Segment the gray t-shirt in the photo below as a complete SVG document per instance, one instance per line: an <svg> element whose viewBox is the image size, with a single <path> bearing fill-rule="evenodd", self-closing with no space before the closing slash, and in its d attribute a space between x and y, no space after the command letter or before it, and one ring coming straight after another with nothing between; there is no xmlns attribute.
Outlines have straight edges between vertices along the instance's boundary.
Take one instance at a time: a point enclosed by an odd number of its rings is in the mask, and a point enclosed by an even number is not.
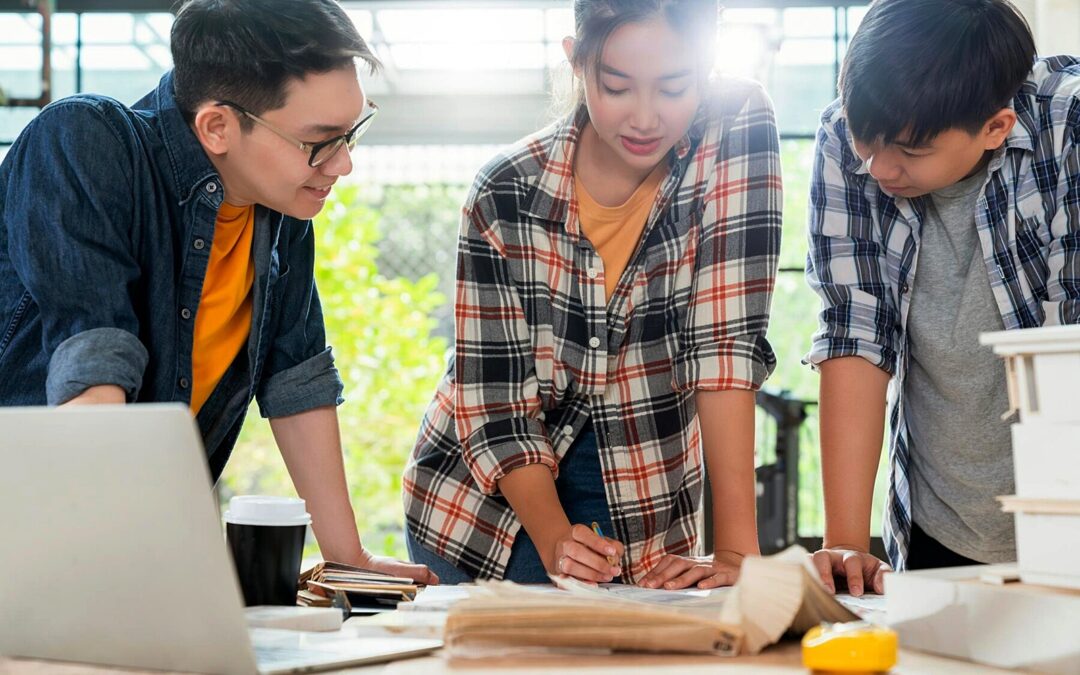
<svg viewBox="0 0 1080 675"><path fill-rule="evenodd" d="M980 562L996 563L1015 560L1014 518L1002 512L995 496L1014 494L1010 425L999 417L1009 409L1004 362L977 341L981 332L1004 330L1004 326L992 292L975 223L975 207L988 175L985 171L932 194L924 220L907 325L911 358L903 392L911 438L910 482L914 521L929 535L957 553Z"/></svg>

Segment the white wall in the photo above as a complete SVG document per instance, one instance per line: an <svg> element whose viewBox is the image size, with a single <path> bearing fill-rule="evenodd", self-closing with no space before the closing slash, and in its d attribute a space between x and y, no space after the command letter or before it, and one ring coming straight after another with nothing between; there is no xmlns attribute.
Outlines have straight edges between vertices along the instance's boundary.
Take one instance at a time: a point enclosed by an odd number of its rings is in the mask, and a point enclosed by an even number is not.
<svg viewBox="0 0 1080 675"><path fill-rule="evenodd" d="M1069 54L1080 55L1080 0L1014 0L1029 21L1035 36L1038 52L1042 55Z"/></svg>

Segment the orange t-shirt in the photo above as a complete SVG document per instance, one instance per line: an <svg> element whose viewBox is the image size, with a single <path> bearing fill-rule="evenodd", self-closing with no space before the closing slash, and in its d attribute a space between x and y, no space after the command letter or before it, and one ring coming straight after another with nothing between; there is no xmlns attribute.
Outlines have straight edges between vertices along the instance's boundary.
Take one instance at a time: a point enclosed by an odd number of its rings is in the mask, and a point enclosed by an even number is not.
<svg viewBox="0 0 1080 675"><path fill-rule="evenodd" d="M191 408L196 414L209 397L226 371L246 344L251 330L252 310L252 289L255 273L251 252L254 226L254 205L236 206L223 202L217 216L209 262L204 280L200 304L196 313L192 357L192 387Z"/></svg>
<svg viewBox="0 0 1080 675"><path fill-rule="evenodd" d="M638 244L662 182L667 172L664 164L653 171L622 205L611 207L603 206L594 200L579 179L575 178L575 189L582 232L593 245L604 264L604 278L606 297L610 298L618 284L619 280Z"/></svg>

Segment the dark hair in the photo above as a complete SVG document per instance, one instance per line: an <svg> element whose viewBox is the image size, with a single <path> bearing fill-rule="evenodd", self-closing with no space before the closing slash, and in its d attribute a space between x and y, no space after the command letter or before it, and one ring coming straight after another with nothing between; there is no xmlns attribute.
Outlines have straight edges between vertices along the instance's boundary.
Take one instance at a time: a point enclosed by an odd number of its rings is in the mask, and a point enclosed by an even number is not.
<svg viewBox="0 0 1080 675"><path fill-rule="evenodd" d="M599 67L603 49L609 36L623 25L646 21L659 17L665 19L671 27L686 38L699 54L698 73L703 79L711 73L715 57L715 43L719 20L719 8L717 0L574 0L575 35L575 45L570 63L576 68L591 69L599 78Z"/></svg>
<svg viewBox="0 0 1080 675"><path fill-rule="evenodd" d="M323 73L354 64L357 58L366 63L370 72L375 72L381 65L336 0L189 0L179 11L171 31L171 48L174 64L174 87L177 106L190 123L197 105L212 100L229 100L256 114L282 107L285 103L287 86L290 80L314 73ZM252 121L241 115L242 128L250 128Z"/></svg>
<svg viewBox="0 0 1080 675"><path fill-rule="evenodd" d="M840 95L852 137L865 141L901 142L912 145L924 144L945 130L958 128L974 134L996 113L1009 104L1033 68L1036 51L1033 36L1022 14L1007 0L877 0L870 8L851 41L839 76Z"/></svg>

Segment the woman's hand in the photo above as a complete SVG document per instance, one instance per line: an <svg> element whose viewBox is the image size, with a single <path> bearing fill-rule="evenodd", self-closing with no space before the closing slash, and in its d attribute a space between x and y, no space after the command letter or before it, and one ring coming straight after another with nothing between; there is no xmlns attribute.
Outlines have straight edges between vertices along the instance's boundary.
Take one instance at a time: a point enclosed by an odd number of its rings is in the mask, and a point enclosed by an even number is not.
<svg viewBox="0 0 1080 675"><path fill-rule="evenodd" d="M622 573L619 561L625 548L620 542L597 535L593 530L582 524L575 524L555 541L553 554L549 561L545 561L549 574L568 576L590 582L609 582Z"/></svg>
<svg viewBox="0 0 1080 675"><path fill-rule="evenodd" d="M741 564L745 556L734 551L718 551L714 556L702 558L687 557L669 554L663 557L657 565L639 581L639 585L646 588L663 588L669 590L687 588L693 586L700 589L708 589L733 585L738 579Z"/></svg>

